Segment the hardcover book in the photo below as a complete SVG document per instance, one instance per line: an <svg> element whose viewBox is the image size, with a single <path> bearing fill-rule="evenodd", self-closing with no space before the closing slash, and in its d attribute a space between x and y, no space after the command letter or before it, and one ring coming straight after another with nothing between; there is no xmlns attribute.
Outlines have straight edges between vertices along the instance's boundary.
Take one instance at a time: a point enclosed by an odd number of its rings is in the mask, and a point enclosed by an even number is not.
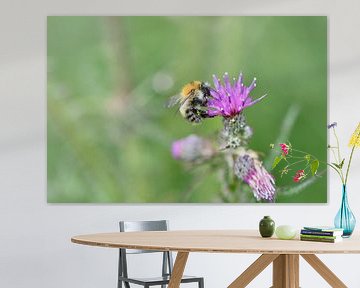
<svg viewBox="0 0 360 288"><path fill-rule="evenodd" d="M315 235L307 235L301 234L300 237L302 238L319 239L324 239L331 240L338 239L342 239L342 237L340 236L331 236Z"/></svg>
<svg viewBox="0 0 360 288"><path fill-rule="evenodd" d="M303 235L311 235L328 236L341 236L343 234L343 230L342 229L340 230L329 231L323 230L314 230L302 229L300 233Z"/></svg>
<svg viewBox="0 0 360 288"><path fill-rule="evenodd" d="M320 238L308 237L304 237L302 234L300 237L301 241L309 241L331 243L335 243L340 242L342 241L342 237L337 237L333 239L329 238Z"/></svg>
<svg viewBox="0 0 360 288"><path fill-rule="evenodd" d="M341 228L337 228L330 226L304 226L303 229L314 231L331 232L339 231L343 232L343 229Z"/></svg>

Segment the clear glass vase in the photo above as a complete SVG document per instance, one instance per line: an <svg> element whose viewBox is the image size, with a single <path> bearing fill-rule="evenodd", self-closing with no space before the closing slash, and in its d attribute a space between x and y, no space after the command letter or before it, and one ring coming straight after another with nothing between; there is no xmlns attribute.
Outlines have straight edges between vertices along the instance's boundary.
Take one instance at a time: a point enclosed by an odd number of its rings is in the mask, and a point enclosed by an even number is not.
<svg viewBox="0 0 360 288"><path fill-rule="evenodd" d="M343 233L343 237L350 237L353 232L355 227L356 221L355 217L350 208L348 202L347 193L347 189L346 185L343 185L342 190L342 199L341 206L334 220L334 224L336 228L341 228L344 230Z"/></svg>

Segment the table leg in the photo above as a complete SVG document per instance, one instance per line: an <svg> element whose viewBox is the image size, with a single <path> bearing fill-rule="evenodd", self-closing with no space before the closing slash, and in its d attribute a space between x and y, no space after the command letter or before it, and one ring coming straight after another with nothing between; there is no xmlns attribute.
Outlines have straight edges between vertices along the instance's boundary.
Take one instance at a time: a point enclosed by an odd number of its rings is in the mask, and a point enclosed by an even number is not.
<svg viewBox="0 0 360 288"><path fill-rule="evenodd" d="M283 254L279 255L275 254L263 254L253 263L234 281L227 288L244 288L272 262L273 262L273 286L270 288L299 288L299 255L295 254ZM314 254L300 254L333 288L347 288L347 286Z"/></svg>
<svg viewBox="0 0 360 288"><path fill-rule="evenodd" d="M277 254L263 254L244 271L239 277L228 286L228 288L243 288L245 287L259 274L271 263L280 255Z"/></svg>
<svg viewBox="0 0 360 288"><path fill-rule="evenodd" d="M299 288L299 255L293 254L282 254L274 260L273 265L273 284L272 288Z"/></svg>
<svg viewBox="0 0 360 288"><path fill-rule="evenodd" d="M316 255L312 254L302 254L301 256L316 270L331 287L340 288L346 288L347 286L329 269Z"/></svg>
<svg viewBox="0 0 360 288"><path fill-rule="evenodd" d="M169 288L179 288L184 271L186 263L188 258L189 252L178 252L176 258L173 269L168 287Z"/></svg>

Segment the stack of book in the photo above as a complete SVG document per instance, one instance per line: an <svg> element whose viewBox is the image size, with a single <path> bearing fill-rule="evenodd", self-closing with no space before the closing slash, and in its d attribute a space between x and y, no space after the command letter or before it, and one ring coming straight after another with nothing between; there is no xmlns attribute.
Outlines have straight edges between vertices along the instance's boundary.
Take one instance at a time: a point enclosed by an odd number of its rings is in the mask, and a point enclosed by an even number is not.
<svg viewBox="0 0 360 288"><path fill-rule="evenodd" d="M335 243L341 241L342 241L343 229L339 228L329 227L303 227L300 234L300 239L303 241L311 241L322 242Z"/></svg>

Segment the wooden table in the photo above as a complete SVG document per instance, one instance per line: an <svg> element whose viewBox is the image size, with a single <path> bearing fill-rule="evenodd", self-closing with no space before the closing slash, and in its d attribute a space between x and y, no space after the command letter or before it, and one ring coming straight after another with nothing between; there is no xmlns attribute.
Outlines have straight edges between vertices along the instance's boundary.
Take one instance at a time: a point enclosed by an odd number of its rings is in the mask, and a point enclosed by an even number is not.
<svg viewBox="0 0 360 288"><path fill-rule="evenodd" d="M261 238L256 230L216 230L212 231L177 231L155 232L130 232L106 233L76 236L71 239L74 243L94 246L105 247L135 249L167 251L174 251L178 252L168 288L178 288L190 252L229 253L263 254L254 262L236 279L227 288L236 288L245 287L270 264L273 263L273 288L299 288L299 254L333 287L339 288L348 287L314 254L329 254L360 253L360 236L356 235L339 243L326 243L299 241L299 239L287 240L281 240L274 238Z"/></svg>

